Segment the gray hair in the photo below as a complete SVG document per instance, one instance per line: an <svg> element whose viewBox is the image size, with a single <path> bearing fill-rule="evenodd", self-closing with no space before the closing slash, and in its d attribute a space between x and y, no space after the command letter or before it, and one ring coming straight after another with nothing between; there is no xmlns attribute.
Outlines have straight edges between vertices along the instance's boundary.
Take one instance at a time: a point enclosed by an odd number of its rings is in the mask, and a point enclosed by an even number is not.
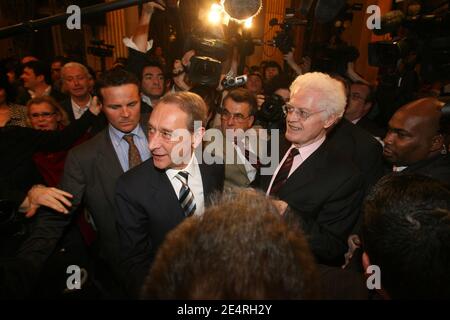
<svg viewBox="0 0 450 320"><path fill-rule="evenodd" d="M335 114L339 119L343 116L347 102L347 99L344 86L341 82L331 77L327 74L316 72L312 72L297 77L292 84L290 88L291 93L291 97L301 92L309 92L317 97L317 101L316 102L318 107L326 111L328 117Z"/></svg>
<svg viewBox="0 0 450 320"><path fill-rule="evenodd" d="M76 67L82 70L86 75L88 79L90 78L90 74L87 68L87 67L80 63L74 62L65 63L61 70L61 75L64 80L64 74L67 69Z"/></svg>

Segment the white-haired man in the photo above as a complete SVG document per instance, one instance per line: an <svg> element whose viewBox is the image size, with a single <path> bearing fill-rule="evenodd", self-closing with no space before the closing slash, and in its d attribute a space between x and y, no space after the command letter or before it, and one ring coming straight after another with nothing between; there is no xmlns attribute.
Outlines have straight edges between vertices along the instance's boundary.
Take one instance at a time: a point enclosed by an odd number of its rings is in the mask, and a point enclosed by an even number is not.
<svg viewBox="0 0 450 320"><path fill-rule="evenodd" d="M319 263L339 266L347 249L346 240L357 219L363 194L361 173L347 155L330 144L326 138L327 129L334 125L343 115L346 103L345 87L338 81L325 74L314 72L300 76L292 83L290 100L284 108L286 116L286 141L281 141L279 151L281 161L273 175L261 177L261 187L270 195L280 199L275 201L280 211L287 219L296 218L307 235L311 248Z"/></svg>

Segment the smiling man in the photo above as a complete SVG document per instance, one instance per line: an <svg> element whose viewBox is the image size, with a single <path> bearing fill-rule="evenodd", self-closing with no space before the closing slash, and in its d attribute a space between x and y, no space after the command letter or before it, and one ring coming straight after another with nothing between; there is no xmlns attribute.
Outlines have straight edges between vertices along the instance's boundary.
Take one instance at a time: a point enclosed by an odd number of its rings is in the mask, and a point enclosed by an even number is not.
<svg viewBox="0 0 450 320"><path fill-rule="evenodd" d="M206 165L198 160L193 151L201 144L205 129L207 108L200 96L189 92L169 93L161 98L151 114L148 126L149 147L152 157L140 166L122 176L117 183L116 198L118 209L117 227L119 233L123 267L128 277L126 285L131 296L136 298L159 246L163 241L167 233L178 225L184 219L191 216L201 216L213 193L222 189L224 176L223 164Z"/></svg>
<svg viewBox="0 0 450 320"><path fill-rule="evenodd" d="M360 172L345 152L335 144L331 145L326 138L327 129L337 122L343 115L346 103L345 90L343 84L327 75L315 72L300 76L292 83L290 99L284 110L286 115L286 141L280 142L280 163L272 176L261 176L261 186L267 194L278 198L275 202L281 214L298 220L308 238L312 251L320 264L339 265L346 250L346 239L357 219L363 194L362 181Z"/></svg>

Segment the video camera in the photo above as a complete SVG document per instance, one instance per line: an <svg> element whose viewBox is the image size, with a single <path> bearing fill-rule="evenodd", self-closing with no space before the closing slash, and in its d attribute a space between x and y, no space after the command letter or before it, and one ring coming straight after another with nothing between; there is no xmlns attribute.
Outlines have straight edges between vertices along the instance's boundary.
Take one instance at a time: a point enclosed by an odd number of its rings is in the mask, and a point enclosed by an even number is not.
<svg viewBox="0 0 450 320"><path fill-rule="evenodd" d="M387 66L395 66L400 59L404 59L410 55L417 55L416 61L421 64L421 75L424 80L429 81L448 79L450 72L450 11L447 0L447 7L430 8L420 7L420 11L413 15L405 13L399 10L391 11L381 18L381 28L373 32L379 35L390 33L394 35L394 40L374 42L369 44L369 64L376 67ZM407 32L405 36L395 38L396 34L399 34L400 28Z"/></svg>
<svg viewBox="0 0 450 320"><path fill-rule="evenodd" d="M289 53L294 45L292 28L294 26L307 25L308 21L294 18L296 10L293 8L286 8L285 13L284 21L280 23L278 21L275 17L268 22L271 27L279 25L282 31L278 31L272 41L269 42L269 44L277 48L284 54Z"/></svg>

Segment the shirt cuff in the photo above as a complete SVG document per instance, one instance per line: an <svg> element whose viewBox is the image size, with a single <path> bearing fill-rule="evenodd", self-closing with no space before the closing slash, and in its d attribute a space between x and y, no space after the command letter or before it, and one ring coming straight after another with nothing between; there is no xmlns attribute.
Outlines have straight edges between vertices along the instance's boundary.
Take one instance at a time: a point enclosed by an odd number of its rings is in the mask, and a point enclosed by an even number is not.
<svg viewBox="0 0 450 320"><path fill-rule="evenodd" d="M124 45L130 48L140 52L140 51L137 47L133 40L129 37L124 37L123 40ZM153 44L153 40L152 39L148 41L147 44L146 52L147 52L152 48Z"/></svg>

